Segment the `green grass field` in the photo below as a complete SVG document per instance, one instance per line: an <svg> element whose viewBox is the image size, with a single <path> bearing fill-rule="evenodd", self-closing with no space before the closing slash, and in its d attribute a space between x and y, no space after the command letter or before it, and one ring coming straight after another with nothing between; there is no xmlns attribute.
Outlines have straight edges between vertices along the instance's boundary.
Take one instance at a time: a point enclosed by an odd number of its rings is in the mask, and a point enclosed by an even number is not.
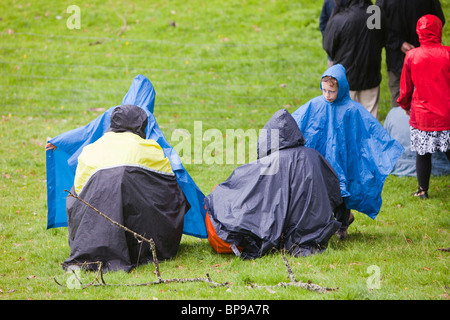
<svg viewBox="0 0 450 320"><path fill-rule="evenodd" d="M346 242L332 238L325 253L305 258L288 257L296 280L338 289L327 293L318 293L299 288L251 288L250 284L269 287L289 280L281 253L274 253L252 261L245 261L230 255L219 255L212 250L207 240L184 236L177 257L160 265L163 279L205 277L207 272L215 282L228 282L228 286L212 288L206 283L176 283L147 286L128 286L157 280L153 265L140 266L130 273L116 272L103 275L108 286L92 286L85 289L69 288L73 275L64 271L60 265L69 255L67 228L47 229L46 175L44 146L48 138L86 124L111 106L119 105L136 75L143 74L151 80L156 90L155 117L169 142L178 128L194 133L194 121L202 121L202 130L217 129L226 134L226 129L260 130L277 109L284 108L292 112L319 93L319 78L328 65L318 28L321 1L158 1L91 1L74 3L80 7L80 29L69 29L67 23L73 13L66 13L71 1L1 1L0 6L0 94L0 300L42 299L47 300L193 299L344 300L447 300L450 293L450 253L439 249L450 247L450 177L431 177L430 199L423 201L410 196L417 186L416 178L388 176L383 192L383 206L375 221L357 212ZM198 164L184 154L184 165L206 196L217 183L224 181L239 163ZM380 117L382 122L390 108L386 71L383 66ZM86 285L95 279L95 273L83 272L79 277ZM446 16L450 18L450 0L440 0ZM444 43L450 46L450 29L447 23L444 29ZM203 141L203 150L209 141Z"/></svg>

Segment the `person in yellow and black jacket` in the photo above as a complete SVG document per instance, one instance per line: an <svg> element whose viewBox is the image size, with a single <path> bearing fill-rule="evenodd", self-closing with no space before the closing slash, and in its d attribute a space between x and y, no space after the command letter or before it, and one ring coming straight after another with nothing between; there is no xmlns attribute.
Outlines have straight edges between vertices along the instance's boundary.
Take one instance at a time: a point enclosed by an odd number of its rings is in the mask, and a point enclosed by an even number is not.
<svg viewBox="0 0 450 320"><path fill-rule="evenodd" d="M162 260L174 257L177 253L183 230L184 215L191 208L171 168L169 159L165 157L162 148L153 139L145 139L145 129L147 125L147 115L143 109L133 105L122 105L112 111L110 128L100 139L84 148L78 159L78 163L72 192L110 218L148 239L152 238L155 243L158 259ZM139 241L132 234L117 226L95 212L84 203L73 197L68 197L66 206L68 218L69 244L71 248L70 257L65 261L64 265L102 261L103 271L120 270L130 271L135 267L152 261L153 257L148 243Z"/></svg>

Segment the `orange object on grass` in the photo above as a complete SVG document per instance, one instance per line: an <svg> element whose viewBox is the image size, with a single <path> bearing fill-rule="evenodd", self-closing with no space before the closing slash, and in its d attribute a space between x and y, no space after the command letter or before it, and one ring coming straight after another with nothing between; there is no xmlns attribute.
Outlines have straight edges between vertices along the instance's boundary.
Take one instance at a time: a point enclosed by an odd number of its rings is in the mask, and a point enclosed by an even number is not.
<svg viewBox="0 0 450 320"><path fill-rule="evenodd" d="M219 253L234 253L232 249L232 245L224 241L220 238L219 238L213 225L209 217L209 213L207 211L205 221L208 235L208 239L210 244L215 251ZM241 247L237 247L240 252L242 252L243 248Z"/></svg>

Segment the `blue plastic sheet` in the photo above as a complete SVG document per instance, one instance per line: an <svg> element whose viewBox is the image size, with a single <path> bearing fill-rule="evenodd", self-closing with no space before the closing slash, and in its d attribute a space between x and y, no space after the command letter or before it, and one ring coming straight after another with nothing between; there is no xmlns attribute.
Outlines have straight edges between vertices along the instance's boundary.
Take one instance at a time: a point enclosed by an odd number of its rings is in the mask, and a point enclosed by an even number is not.
<svg viewBox="0 0 450 320"><path fill-rule="evenodd" d="M384 125L389 134L399 142L405 149L395 165L391 173L392 175L401 176L411 176L416 177L416 152L411 151L411 146L409 117L401 107L394 107L388 114L385 120ZM443 152L437 151L432 154L432 169L431 173L436 176L445 175L450 175L450 163Z"/></svg>
<svg viewBox="0 0 450 320"><path fill-rule="evenodd" d="M304 136L306 141L306 146L318 150L330 163L339 177L341 194L348 209L353 209L366 214L373 219L377 216L382 204L381 194L385 180L391 171L404 149L401 144L391 137L384 128L361 104L351 100L345 69L341 64L330 67L322 76L331 76L337 79L339 86L338 95L335 101L330 103L321 95L311 100L299 108L292 114Z"/></svg>
<svg viewBox="0 0 450 320"><path fill-rule="evenodd" d="M98 139L109 129L112 110L118 106L110 108L101 115L87 125L64 133L48 141L56 146L55 150L47 150L46 155L47 177L47 192L48 214L47 228L67 227L66 202L67 193L63 190L70 190L74 181L74 177L78 161L77 160L84 146L94 142ZM165 156L169 158L173 170L176 175L177 180L190 204L191 208L185 216L183 233L201 238L207 238L205 220L206 212L204 206L204 195L184 168L178 155L166 139L159 127L153 114L155 98L155 92L152 84L144 75L139 75L134 78L130 88L124 97L121 105L131 104L136 105L145 110L148 116L148 124L146 130L146 138L155 140L163 149Z"/></svg>

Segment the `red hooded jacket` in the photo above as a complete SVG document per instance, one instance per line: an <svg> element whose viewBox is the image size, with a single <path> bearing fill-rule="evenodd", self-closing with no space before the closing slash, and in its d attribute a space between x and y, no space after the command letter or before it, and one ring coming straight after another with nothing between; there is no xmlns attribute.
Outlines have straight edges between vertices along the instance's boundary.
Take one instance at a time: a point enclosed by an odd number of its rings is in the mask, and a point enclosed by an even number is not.
<svg viewBox="0 0 450 320"><path fill-rule="evenodd" d="M450 47L441 45L442 33L442 23L439 18L433 15L426 15L418 20L416 31L418 35L421 46L407 52L405 59L401 77L400 90L400 95L397 102L403 109L410 110L410 125L413 127L423 131L437 131L450 130Z"/></svg>

